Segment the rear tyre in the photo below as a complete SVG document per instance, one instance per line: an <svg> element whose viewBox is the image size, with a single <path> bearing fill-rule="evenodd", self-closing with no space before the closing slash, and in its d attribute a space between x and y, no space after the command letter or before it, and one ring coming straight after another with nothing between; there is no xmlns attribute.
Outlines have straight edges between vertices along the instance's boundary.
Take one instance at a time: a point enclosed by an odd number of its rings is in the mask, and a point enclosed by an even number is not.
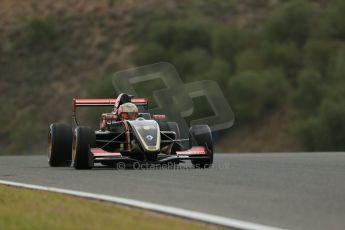
<svg viewBox="0 0 345 230"><path fill-rule="evenodd" d="M95 133L91 128L87 127L77 127L75 131L74 141L73 148L73 164L74 168L79 169L90 169L94 166L93 157L91 154L90 149L96 146L96 137Z"/></svg>
<svg viewBox="0 0 345 230"><path fill-rule="evenodd" d="M206 159L196 159L191 161L194 167L197 168L208 168L212 165L213 161L213 147L212 134L210 129L208 125L195 125L190 128L189 133L189 139L190 147L197 146L202 146L206 148L208 158Z"/></svg>
<svg viewBox="0 0 345 230"><path fill-rule="evenodd" d="M169 126L167 121L157 121L158 124L161 131L169 131Z"/></svg>
<svg viewBox="0 0 345 230"><path fill-rule="evenodd" d="M54 123L50 125L48 136L48 162L51 167L68 167L71 165L72 151L72 128L70 125L62 123Z"/></svg>

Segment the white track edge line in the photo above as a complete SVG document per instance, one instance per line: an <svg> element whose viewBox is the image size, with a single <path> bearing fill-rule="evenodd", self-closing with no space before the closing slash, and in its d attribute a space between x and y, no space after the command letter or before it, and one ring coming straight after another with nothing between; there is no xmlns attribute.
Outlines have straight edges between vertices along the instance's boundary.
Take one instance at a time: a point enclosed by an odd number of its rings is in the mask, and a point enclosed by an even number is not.
<svg viewBox="0 0 345 230"><path fill-rule="evenodd" d="M283 230L282 228L278 228L254 223L235 219L218 216L179 208L146 202L142 201L114 196L91 193L72 190L56 188L52 187L30 184L15 182L10 181L0 180L0 184L11 186L52 192L70 195L79 197L88 198L110 202L122 205L134 207L180 217L200 221L206 223L218 225L237 229L256 230Z"/></svg>

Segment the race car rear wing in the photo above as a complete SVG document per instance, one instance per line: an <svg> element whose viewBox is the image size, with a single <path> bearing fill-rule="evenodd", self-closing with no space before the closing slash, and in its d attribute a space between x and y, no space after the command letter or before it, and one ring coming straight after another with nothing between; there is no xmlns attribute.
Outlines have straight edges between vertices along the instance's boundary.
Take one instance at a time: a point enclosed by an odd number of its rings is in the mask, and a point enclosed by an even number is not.
<svg viewBox="0 0 345 230"><path fill-rule="evenodd" d="M72 116L76 124L78 125L76 117L76 113L77 107L85 107L104 106L115 106L116 102L117 104L118 99L110 98L112 99L104 98L106 99L102 99L86 98L88 99L82 98L84 99L78 98L74 98L72 102L72 107L73 105L72 112ZM138 106L145 106L147 109L148 105L148 99L146 98L131 98L131 103L133 103Z"/></svg>

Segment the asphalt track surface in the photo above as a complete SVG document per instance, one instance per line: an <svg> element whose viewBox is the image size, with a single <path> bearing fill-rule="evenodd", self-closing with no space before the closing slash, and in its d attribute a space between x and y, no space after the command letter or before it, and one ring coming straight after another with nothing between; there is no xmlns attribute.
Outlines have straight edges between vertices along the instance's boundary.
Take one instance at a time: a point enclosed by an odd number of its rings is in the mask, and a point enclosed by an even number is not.
<svg viewBox="0 0 345 230"><path fill-rule="evenodd" d="M344 229L345 225L345 153L280 153L258 154L216 154L214 167L209 169L195 169L188 163L172 169L143 169L139 170L103 168L99 167L91 170L76 170L72 168L52 168L48 166L47 156L0 156L0 180L12 181L110 195L133 199L181 208L227 217L280 228L295 229Z"/></svg>

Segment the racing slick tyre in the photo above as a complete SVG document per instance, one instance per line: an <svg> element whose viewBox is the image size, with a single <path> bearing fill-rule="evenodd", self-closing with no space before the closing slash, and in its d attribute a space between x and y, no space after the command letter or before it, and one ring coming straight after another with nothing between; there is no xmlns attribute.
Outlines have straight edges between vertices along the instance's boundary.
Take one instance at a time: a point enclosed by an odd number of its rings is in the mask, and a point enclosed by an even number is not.
<svg viewBox="0 0 345 230"><path fill-rule="evenodd" d="M157 122L161 131L169 131L170 130L169 127L168 122L164 121L159 121Z"/></svg>
<svg viewBox="0 0 345 230"><path fill-rule="evenodd" d="M95 133L91 128L87 127L77 127L75 131L73 147L73 164L74 168L79 169L90 169L94 166L93 160L93 156L91 155L90 148L92 148L96 146L96 137Z"/></svg>
<svg viewBox="0 0 345 230"><path fill-rule="evenodd" d="M195 125L190 128L189 133L189 139L190 147L197 146L203 146L206 148L207 152L207 157L209 158L203 159L197 159L191 160L192 163L195 168L207 168L211 166L213 162L213 147L212 134L210 129L208 125Z"/></svg>
<svg viewBox="0 0 345 230"><path fill-rule="evenodd" d="M62 123L54 123L50 125L48 137L48 162L51 167L67 167L71 165L72 151L72 126Z"/></svg>

